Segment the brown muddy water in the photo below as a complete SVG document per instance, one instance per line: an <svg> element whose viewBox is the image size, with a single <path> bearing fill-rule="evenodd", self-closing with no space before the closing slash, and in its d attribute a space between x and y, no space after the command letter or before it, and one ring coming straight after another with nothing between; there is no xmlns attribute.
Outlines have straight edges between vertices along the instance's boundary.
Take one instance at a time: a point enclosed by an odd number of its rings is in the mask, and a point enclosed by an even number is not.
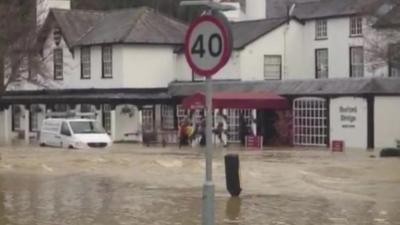
<svg viewBox="0 0 400 225"><path fill-rule="evenodd" d="M2 158L0 162L0 225L83 225L162 224L180 225L201 224L201 190L204 173L204 164L203 153L201 149L146 148L136 145L127 145L119 144L108 150L66 150L46 148L17 146L0 148ZM383 159L376 156L377 152L366 152L362 150L354 150L343 153L333 154L325 150L269 150L261 152L255 151L251 152L216 149L214 156L214 179L216 186L216 224L268 225L277 224L309 225L314 224L400 224L400 159ZM239 153L241 161L241 179L243 191L240 198L230 198L225 188L223 156L231 152Z"/></svg>

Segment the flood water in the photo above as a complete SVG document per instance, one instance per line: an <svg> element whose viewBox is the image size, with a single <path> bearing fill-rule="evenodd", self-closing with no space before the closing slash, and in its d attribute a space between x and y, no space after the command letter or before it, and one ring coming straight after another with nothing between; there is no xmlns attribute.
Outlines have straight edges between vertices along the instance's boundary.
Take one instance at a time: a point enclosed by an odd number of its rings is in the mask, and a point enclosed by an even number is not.
<svg viewBox="0 0 400 225"><path fill-rule="evenodd" d="M47 224L52 225L63 225L176 224L201 224L201 198L204 169L203 155L201 150L187 149L148 149L133 145L116 145L109 151L74 151L20 147L10 148L0 147L2 158L0 162L0 224L21 225ZM333 154L323 150L303 151L292 151L237 152L240 156L241 170L242 194L240 198L231 198L225 189L223 157L228 151L218 149L214 155L214 178L216 186L216 224L241 224L245 225L286 224L306 225L315 224L400 224L400 160L371 157L377 153L357 152Z"/></svg>

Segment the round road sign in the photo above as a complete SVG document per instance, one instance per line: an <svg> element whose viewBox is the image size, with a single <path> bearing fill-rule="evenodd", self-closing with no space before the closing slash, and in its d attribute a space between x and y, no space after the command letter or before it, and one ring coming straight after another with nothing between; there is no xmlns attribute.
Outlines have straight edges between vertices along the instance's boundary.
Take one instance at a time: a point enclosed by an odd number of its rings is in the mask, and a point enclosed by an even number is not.
<svg viewBox="0 0 400 225"><path fill-rule="evenodd" d="M206 15L200 17L193 22L186 33L185 42L185 58L195 74L202 76L209 77L216 73L228 62L231 52L231 41L229 37L228 30L229 28L225 26L222 22L214 17Z"/></svg>

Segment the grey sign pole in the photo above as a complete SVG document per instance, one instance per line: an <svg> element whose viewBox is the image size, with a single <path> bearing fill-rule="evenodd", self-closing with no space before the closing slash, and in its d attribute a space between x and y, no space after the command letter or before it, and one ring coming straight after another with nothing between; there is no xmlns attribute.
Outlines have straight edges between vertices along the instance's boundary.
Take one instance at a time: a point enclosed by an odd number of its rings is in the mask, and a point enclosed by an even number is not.
<svg viewBox="0 0 400 225"><path fill-rule="evenodd" d="M212 145L213 147L212 138L212 77L206 77L206 83L205 81L206 91L206 155L206 179L203 188L203 214L202 212L203 218L203 225L214 225L214 184L212 178Z"/></svg>

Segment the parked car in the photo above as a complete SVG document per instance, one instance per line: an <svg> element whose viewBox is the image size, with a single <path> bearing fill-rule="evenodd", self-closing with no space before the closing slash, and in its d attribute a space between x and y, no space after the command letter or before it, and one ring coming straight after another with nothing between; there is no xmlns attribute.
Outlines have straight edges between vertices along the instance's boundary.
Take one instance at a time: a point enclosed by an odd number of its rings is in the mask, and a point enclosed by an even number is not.
<svg viewBox="0 0 400 225"><path fill-rule="evenodd" d="M40 135L40 146L52 146L56 147L84 149L85 148L103 148L108 147L112 145L112 141L110 137L100 125L95 120L89 119L78 119L50 118L44 120L41 128Z"/></svg>

